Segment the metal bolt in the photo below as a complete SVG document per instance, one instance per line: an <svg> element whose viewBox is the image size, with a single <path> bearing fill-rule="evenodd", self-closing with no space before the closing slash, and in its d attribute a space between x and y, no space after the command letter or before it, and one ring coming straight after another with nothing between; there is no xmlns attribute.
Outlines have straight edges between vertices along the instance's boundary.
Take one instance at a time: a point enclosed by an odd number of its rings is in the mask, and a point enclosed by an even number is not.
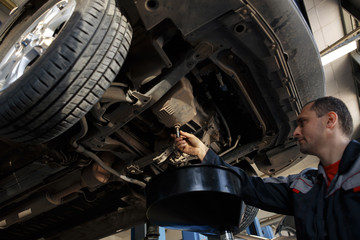
<svg viewBox="0 0 360 240"><path fill-rule="evenodd" d="M188 62L187 65L188 68L191 68L192 67L194 63L192 62Z"/></svg>
<svg viewBox="0 0 360 240"><path fill-rule="evenodd" d="M57 6L61 11L66 5L66 2L62 1L64 2L59 3Z"/></svg>
<svg viewBox="0 0 360 240"><path fill-rule="evenodd" d="M27 37L21 41L21 43L24 47L28 46L31 41L32 40L28 37Z"/></svg>
<svg viewBox="0 0 360 240"><path fill-rule="evenodd" d="M179 138L180 136L180 124L178 123L177 122L174 126L174 127L176 131L176 138Z"/></svg>
<svg viewBox="0 0 360 240"><path fill-rule="evenodd" d="M283 84L287 84L289 81L289 79L287 78L285 78L282 80Z"/></svg>

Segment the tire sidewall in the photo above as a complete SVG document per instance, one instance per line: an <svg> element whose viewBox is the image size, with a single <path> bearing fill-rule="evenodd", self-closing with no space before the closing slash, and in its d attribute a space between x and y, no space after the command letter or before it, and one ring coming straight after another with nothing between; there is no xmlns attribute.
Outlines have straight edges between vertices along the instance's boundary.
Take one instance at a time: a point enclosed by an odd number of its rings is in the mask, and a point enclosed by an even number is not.
<svg viewBox="0 0 360 240"><path fill-rule="evenodd" d="M83 12L86 8L89 1L83 0L76 0L76 5L73 14L58 34L52 43L47 49L42 56L37 59L28 70L26 70L22 76L0 93L0 104L7 102L17 94L20 92L24 91L38 79L33 78L34 74L39 74L39 69L46 65L47 61L61 49L62 43L66 42L68 38L72 33L73 26L77 24L81 18ZM31 16L27 15L30 13L23 13L24 16L9 32L1 45L0 54L1 60L13 44L20 38L22 34L31 24L35 20L43 14L48 9L55 5L60 0L49 0ZM69 56L69 58L73 60L69 67L76 61L76 56ZM49 89L51 88L54 83L48 85ZM86 45L83 46L85 49Z"/></svg>

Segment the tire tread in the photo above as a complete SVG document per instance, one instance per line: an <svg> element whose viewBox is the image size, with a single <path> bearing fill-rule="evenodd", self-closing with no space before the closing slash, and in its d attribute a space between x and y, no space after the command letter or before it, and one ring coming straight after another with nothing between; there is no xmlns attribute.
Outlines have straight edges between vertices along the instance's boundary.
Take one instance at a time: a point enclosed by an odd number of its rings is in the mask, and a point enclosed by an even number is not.
<svg viewBox="0 0 360 240"><path fill-rule="evenodd" d="M4 136L19 142L25 142L38 143L45 142L57 136L69 128L84 116L101 97L119 72L130 45L132 30L128 22L116 7L114 0L110 0L103 3L96 1L92 1L85 12L80 24L74 25L72 33L63 41L61 46L55 50L57 55L37 70L32 83L27 85L31 91L30 96L22 89L22 94L17 94L13 97L8 105L0 110L0 118L6 118L5 123L0 120L0 135ZM77 56L76 60L71 60L73 55Z"/></svg>

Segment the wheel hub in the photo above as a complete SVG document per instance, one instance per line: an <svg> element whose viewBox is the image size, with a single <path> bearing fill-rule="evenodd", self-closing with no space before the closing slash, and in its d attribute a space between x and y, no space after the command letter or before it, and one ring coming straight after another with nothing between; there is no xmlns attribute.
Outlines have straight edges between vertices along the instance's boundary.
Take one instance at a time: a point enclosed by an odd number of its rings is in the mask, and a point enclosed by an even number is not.
<svg viewBox="0 0 360 240"><path fill-rule="evenodd" d="M57 3L45 12L25 30L20 38L12 45L0 64L0 92L7 88L22 76L27 69L43 54L56 38L59 32L70 18L72 15L76 5L76 0L64 0Z"/></svg>

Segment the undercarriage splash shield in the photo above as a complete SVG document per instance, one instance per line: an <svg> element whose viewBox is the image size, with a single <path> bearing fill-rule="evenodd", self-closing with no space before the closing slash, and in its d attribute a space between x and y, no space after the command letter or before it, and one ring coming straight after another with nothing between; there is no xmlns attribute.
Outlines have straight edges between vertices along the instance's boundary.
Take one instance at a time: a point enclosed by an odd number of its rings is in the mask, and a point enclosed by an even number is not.
<svg viewBox="0 0 360 240"><path fill-rule="evenodd" d="M145 191L147 202L147 217L151 223L171 229L191 231L219 235L226 231L237 232L240 221L241 215L242 202L240 197L241 187L240 179L236 172L230 169L224 167L212 165L191 165L170 170L153 177L147 185Z"/></svg>

